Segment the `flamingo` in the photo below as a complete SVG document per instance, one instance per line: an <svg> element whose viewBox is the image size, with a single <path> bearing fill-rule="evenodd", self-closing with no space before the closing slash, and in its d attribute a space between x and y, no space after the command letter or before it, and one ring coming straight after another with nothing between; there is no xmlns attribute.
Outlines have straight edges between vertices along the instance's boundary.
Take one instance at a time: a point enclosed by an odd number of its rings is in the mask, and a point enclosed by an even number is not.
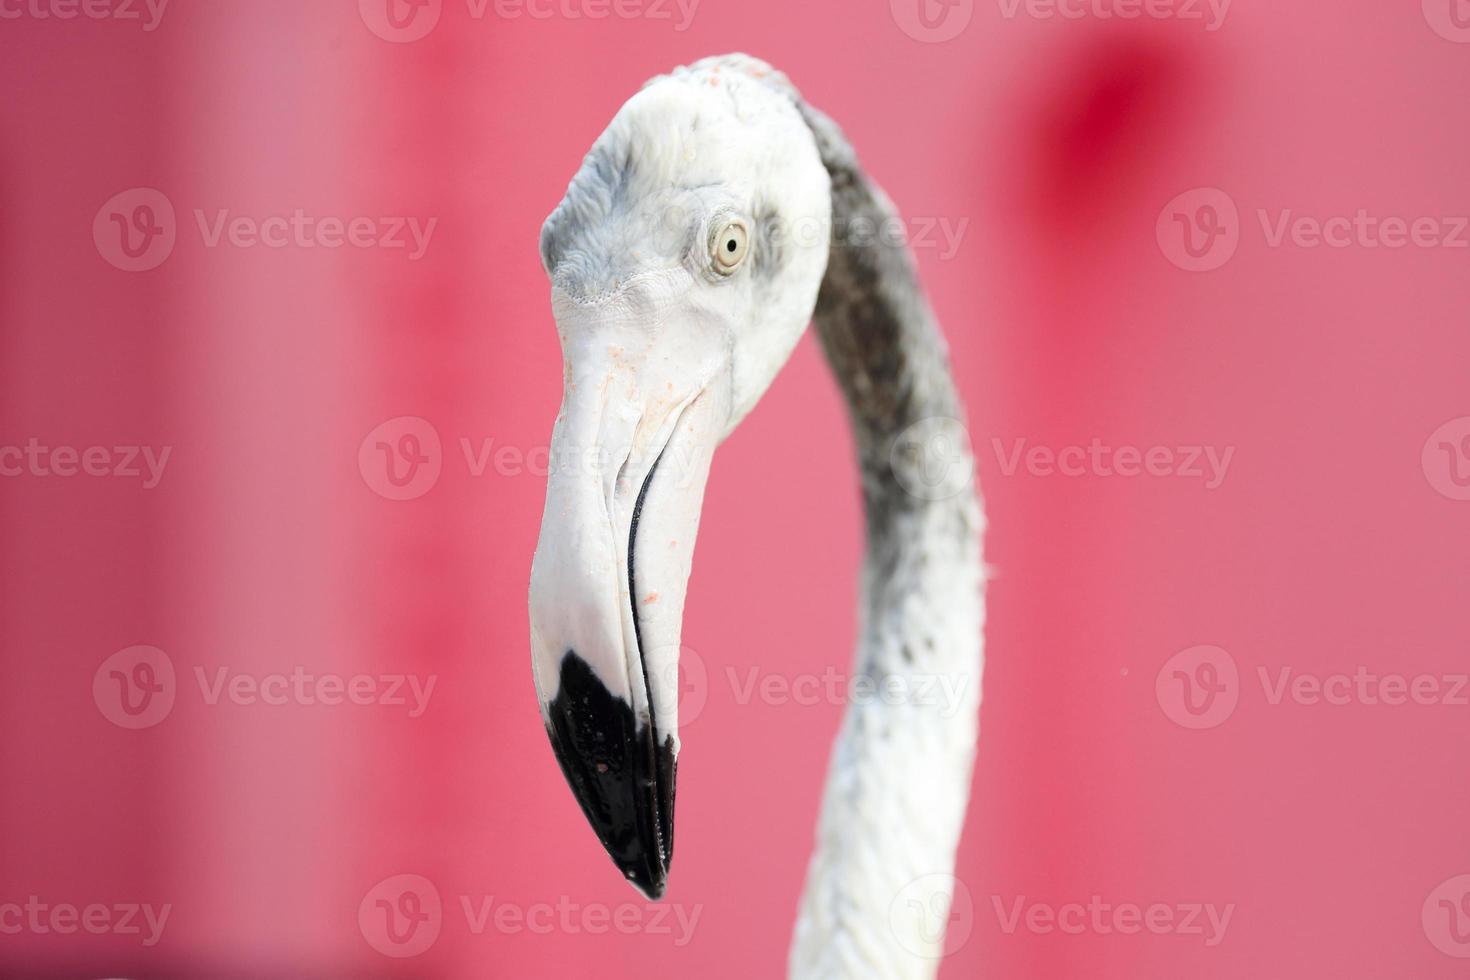
<svg viewBox="0 0 1470 980"><path fill-rule="evenodd" d="M788 963L791 978L932 978L942 957L957 845L969 794L977 736L981 662L983 518L947 351L907 246L894 233L898 212L863 170L839 127L804 101L786 76L754 57L736 54L702 60L651 80L625 103L592 147L541 231L539 246L564 359L563 400L554 428L546 504L530 580L529 609L533 670L543 720L564 776L601 843L625 876L651 900L663 896L671 864L678 732L678 664L685 593L712 451L757 403L811 322L849 407L867 527L854 676L900 696L849 698L832 753ZM945 711L916 693L937 678L960 695Z"/></svg>

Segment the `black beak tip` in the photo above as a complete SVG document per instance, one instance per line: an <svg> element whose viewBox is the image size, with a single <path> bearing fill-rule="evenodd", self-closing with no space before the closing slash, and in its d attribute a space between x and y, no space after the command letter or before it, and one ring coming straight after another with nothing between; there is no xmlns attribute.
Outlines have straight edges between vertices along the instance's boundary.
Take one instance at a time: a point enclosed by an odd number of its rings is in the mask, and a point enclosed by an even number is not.
<svg viewBox="0 0 1470 980"><path fill-rule="evenodd" d="M659 860L641 860L630 866L625 865L621 869L629 881L648 899L656 901L661 899L667 886L668 866Z"/></svg>
<svg viewBox="0 0 1470 980"><path fill-rule="evenodd" d="M559 695L546 706L547 730L555 755L579 805L610 857L629 881L651 900L661 899L666 888L672 853L675 761L672 735L660 747L651 724L638 725L631 706L610 692L581 657L569 650L561 663Z"/></svg>

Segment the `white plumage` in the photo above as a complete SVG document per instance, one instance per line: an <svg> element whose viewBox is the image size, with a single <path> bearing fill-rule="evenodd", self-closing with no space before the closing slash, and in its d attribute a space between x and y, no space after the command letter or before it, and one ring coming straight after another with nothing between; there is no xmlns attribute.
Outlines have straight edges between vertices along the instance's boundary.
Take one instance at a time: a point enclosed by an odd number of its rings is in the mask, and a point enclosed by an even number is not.
<svg viewBox="0 0 1470 980"><path fill-rule="evenodd" d="M755 58L733 55L699 62L650 82L623 107L596 143L542 233L541 247L565 359L565 396L554 434L554 465L532 577L531 632L536 682L549 732L572 788L609 852L639 888L661 894L672 850L673 759L677 754L676 670L685 590L710 455L765 391L813 319L852 412L868 525L856 673L902 696L866 698L848 705L833 754L790 958L791 978L924 978L937 970L956 847L969 793L980 694L981 518L963 426L942 343L906 248L878 239L834 240L831 229L892 220L893 206L867 179L835 124L804 103L785 77ZM938 470L953 484L934 488Z"/></svg>

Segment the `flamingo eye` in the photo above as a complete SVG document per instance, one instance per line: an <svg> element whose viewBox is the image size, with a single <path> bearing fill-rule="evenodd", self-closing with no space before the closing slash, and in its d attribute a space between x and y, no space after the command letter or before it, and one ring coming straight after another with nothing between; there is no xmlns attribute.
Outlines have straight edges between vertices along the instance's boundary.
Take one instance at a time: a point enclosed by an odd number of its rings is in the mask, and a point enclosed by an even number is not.
<svg viewBox="0 0 1470 980"><path fill-rule="evenodd" d="M711 241L714 263L717 271L723 275L729 275L736 271L743 262L749 250L749 233L744 223L738 219L726 222L717 232Z"/></svg>

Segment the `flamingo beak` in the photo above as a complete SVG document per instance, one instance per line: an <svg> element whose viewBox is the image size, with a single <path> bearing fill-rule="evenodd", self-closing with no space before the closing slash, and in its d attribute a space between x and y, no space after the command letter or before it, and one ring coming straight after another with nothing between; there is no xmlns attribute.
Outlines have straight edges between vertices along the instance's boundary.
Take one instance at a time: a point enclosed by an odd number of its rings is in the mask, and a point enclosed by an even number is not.
<svg viewBox="0 0 1470 980"><path fill-rule="evenodd" d="M678 742L678 659L684 599L704 488L717 435L718 405L703 387L681 391L673 377L630 377L625 367L591 358L572 371L554 434L546 507L531 576L530 610L533 663L543 719L557 760L588 822L619 869L645 895L656 900L664 893L671 863Z"/></svg>

